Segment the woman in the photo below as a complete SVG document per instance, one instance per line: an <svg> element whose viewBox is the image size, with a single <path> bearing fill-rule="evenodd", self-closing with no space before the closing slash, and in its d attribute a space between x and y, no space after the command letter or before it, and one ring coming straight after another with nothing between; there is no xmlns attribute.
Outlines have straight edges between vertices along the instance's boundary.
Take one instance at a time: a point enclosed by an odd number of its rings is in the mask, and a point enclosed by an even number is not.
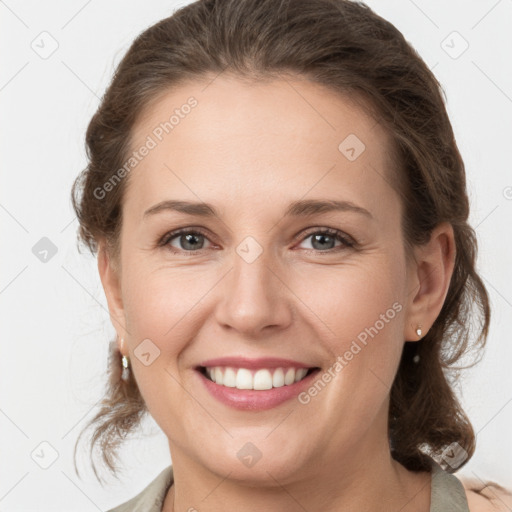
<svg viewBox="0 0 512 512"><path fill-rule="evenodd" d="M140 34L124 57L87 131L89 164L72 189L82 239L98 257L98 267L117 337L112 344L109 387L101 409L91 423L96 429L90 446L100 445L105 463L114 472L116 447L148 411L168 437L172 463L144 491L112 511L324 510L435 511L491 510L489 501L466 489L452 473L467 462L475 450L475 433L444 374L474 344L483 348L491 319L487 292L475 269L477 243L470 224L464 169L436 78L396 28L363 5L345 0L229 0L193 2ZM471 304L482 326L476 340L469 337Z"/></svg>

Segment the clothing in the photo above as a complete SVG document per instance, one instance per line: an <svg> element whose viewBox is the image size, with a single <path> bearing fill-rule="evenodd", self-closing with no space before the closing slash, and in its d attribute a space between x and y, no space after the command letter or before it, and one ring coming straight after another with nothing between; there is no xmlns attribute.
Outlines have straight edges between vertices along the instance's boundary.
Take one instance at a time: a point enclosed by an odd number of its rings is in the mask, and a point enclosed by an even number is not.
<svg viewBox="0 0 512 512"><path fill-rule="evenodd" d="M430 512L469 512L468 503L463 485L457 477L443 470L439 464L432 460L431 493L431 503ZM166 495L173 481L173 470L172 466L168 466L141 492L133 498L113 509L108 510L107 512L161 512Z"/></svg>

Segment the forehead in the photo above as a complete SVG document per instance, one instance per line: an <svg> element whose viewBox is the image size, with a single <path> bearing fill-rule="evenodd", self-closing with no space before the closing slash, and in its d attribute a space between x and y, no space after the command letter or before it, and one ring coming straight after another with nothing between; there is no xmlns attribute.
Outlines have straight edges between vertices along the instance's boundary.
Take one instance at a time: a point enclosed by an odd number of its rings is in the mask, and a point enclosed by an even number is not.
<svg viewBox="0 0 512 512"><path fill-rule="evenodd" d="M150 147L130 174L126 200L144 207L158 200L166 199L165 193L171 190L195 200L215 191L243 199L242 190L250 189L260 194L259 205L287 190L293 196L303 196L310 188L319 193L332 192L337 189L358 195L370 202L387 191L382 190L390 185L384 176L388 171L389 140L386 132L369 113L360 100L339 94L323 86L304 79L282 79L263 82L252 82L222 75L204 80L185 83L156 97L141 116L132 133L132 150Z"/></svg>

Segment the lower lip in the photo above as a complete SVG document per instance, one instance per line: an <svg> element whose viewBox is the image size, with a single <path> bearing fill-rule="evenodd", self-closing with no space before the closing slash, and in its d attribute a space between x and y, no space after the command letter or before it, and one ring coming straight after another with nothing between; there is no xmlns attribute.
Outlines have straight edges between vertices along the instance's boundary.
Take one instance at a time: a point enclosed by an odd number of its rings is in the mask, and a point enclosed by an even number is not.
<svg viewBox="0 0 512 512"><path fill-rule="evenodd" d="M320 370L316 369L300 381L277 388L273 388L266 390L242 390L235 388L219 385L209 379L198 370L197 371L207 390L211 393L214 398L227 405L234 408L244 410L266 410L277 406L295 397L310 385L311 381Z"/></svg>

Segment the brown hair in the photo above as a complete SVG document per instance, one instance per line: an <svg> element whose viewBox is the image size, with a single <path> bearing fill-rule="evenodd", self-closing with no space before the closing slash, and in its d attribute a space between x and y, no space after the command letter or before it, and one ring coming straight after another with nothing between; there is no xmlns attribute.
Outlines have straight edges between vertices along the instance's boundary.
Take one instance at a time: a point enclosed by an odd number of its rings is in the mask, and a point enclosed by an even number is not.
<svg viewBox="0 0 512 512"><path fill-rule="evenodd" d="M409 470L430 470L430 458L439 459L444 449L456 441L469 454L459 467L463 466L475 451L475 433L452 388L460 370L452 365L469 352L481 353L487 337L490 318L489 298L475 267L478 241L468 221L469 210L464 164L456 144L443 99L442 88L428 67L395 27L361 2L345 0L221 0L193 2L144 31L135 39L119 66L86 131L88 164L73 184L72 201L80 224L79 237L94 254L99 240L105 240L113 261L118 261L122 197L128 179L124 179L100 200L95 193L123 166L129 155L132 132L137 120L154 100L176 85L226 72L247 80L279 79L284 73L304 78L352 98L362 98L391 136L394 165L392 180L402 198L402 226L406 251L409 257L413 246L427 241L433 228L445 220L453 226L456 249L455 265L445 302L434 324L420 342L405 342L400 364L391 389L388 430L392 456ZM128 383L120 379L121 355L112 341L108 386L100 409L80 434L75 447L86 428L96 426L89 450L99 443L103 460L115 475L118 444L137 427L147 409L132 375ZM478 322L476 334L472 340L472 319ZM415 354L420 355L420 365L411 361ZM459 468L447 467L450 473Z"/></svg>

